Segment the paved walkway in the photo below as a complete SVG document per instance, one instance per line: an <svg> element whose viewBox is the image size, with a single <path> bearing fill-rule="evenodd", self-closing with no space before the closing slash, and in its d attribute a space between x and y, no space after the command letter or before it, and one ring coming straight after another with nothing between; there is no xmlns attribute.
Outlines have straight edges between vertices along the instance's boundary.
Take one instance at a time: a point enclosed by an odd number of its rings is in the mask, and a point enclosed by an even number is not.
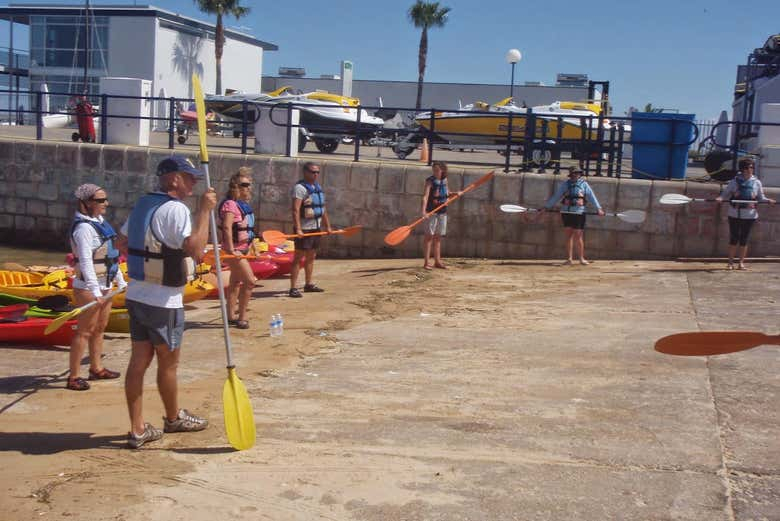
<svg viewBox="0 0 780 521"><path fill-rule="evenodd" d="M190 309L180 376L183 405L210 417L214 425L203 433L166 435L160 442L135 452L123 448L127 422L120 382L100 382L86 394L62 390L68 351L5 347L0 362L0 451L3 520L71 517L90 520L236 519L301 520L566 520L653 519L742 521L780 519L780 445L778 441L780 352L772 345L710 359L671 357L653 352L654 340L679 331L740 329L778 333L780 264L754 263L747 272L728 272L722 263L602 261L587 267L562 267L559 262L452 260L451 270L423 271L416 260L319 261L317 282L328 291L295 300L284 297L287 280L263 281L252 305L252 330L233 332L239 374L251 394L258 431L256 447L238 454L227 447L221 422L221 388L225 378L223 349L216 302L207 300ZM115 334L106 347L106 366L124 370L129 340ZM159 425L161 410L152 372L147 377L147 420ZM266 318L274 312L284 313L285 333L279 340L267 337Z"/></svg>

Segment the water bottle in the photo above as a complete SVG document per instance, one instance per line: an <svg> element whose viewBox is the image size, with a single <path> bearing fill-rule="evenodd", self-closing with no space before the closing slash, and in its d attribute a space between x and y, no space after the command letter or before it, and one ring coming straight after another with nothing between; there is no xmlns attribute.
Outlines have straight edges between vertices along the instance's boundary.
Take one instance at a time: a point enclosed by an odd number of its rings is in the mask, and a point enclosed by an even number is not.
<svg viewBox="0 0 780 521"><path fill-rule="evenodd" d="M271 316L270 325L270 337L277 337L281 336L282 332L282 319L280 314L275 314Z"/></svg>
<svg viewBox="0 0 780 521"><path fill-rule="evenodd" d="M276 314L277 318L278 334L277 336L282 336L283 332L284 326L283 318L281 314Z"/></svg>

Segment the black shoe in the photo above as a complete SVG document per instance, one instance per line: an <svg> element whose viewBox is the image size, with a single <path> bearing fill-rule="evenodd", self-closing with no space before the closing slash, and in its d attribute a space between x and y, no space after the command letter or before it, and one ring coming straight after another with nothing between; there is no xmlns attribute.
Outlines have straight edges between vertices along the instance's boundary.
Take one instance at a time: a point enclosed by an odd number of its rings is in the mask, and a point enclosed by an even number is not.
<svg viewBox="0 0 780 521"><path fill-rule="evenodd" d="M297 288L291 288L289 291L289 297L296 298L300 298L303 296Z"/></svg>
<svg viewBox="0 0 780 521"><path fill-rule="evenodd" d="M314 284L308 284L304 286L304 292L324 292L324 289L320 288Z"/></svg>

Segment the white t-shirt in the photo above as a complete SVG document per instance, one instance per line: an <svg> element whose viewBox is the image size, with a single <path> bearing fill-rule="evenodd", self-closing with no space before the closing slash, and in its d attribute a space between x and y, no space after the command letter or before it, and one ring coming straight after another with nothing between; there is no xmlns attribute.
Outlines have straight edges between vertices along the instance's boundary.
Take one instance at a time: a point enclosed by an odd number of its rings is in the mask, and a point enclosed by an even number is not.
<svg viewBox="0 0 780 521"><path fill-rule="evenodd" d="M167 202L160 206L155 213L150 225L156 237L167 246L174 249L181 249L186 238L192 234L192 226L190 210L182 201L176 200ZM154 306L175 309L183 307L183 296L184 286L178 287L165 286L160 284L130 279L126 299ZM126 221L121 229L121 234L128 236L128 222Z"/></svg>
<svg viewBox="0 0 780 521"><path fill-rule="evenodd" d="M73 279L73 288L91 291L95 297L101 297L110 289L105 283L105 276L97 277L92 260L93 252L101 246L101 238L97 231L90 224L82 223L76 226L71 239L75 247L73 253L79 260L79 269L84 280L77 277ZM102 223L105 219L99 215L96 219L76 211L74 219L91 221ZM120 288L126 285L122 272L118 270L113 280Z"/></svg>

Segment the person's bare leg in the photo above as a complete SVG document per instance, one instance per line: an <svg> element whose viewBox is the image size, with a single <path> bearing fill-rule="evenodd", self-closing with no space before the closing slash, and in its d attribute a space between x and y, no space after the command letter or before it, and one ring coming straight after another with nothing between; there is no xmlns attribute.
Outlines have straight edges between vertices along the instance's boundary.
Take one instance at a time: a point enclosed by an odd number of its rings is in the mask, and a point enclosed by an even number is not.
<svg viewBox="0 0 780 521"><path fill-rule="evenodd" d="M77 320L78 326L77 331L72 340L69 356L69 379L79 378L81 361L86 348L90 343L90 338L94 330L99 316L98 310L92 307L79 315ZM79 307L84 305L92 301L92 293L85 290L74 290L74 303Z"/></svg>
<svg viewBox="0 0 780 521"><path fill-rule="evenodd" d="M579 258L580 263L584 265L590 264L585 258L584 247L584 230L579 229L575 231L574 236L577 246Z"/></svg>
<svg viewBox="0 0 780 521"><path fill-rule="evenodd" d="M313 275L314 263L316 256L316 250L312 249L310 250L306 250L305 255L305 263L304 267L305 271L305 285L312 285Z"/></svg>
<svg viewBox="0 0 780 521"><path fill-rule="evenodd" d="M733 269L733 260L735 256L737 248L737 244L729 244L728 251L728 269Z"/></svg>
<svg viewBox="0 0 780 521"><path fill-rule="evenodd" d="M442 239L441 235L435 235L433 238L433 246L434 262L434 266L440 268L446 268L442 260L441 255L441 249Z"/></svg>
<svg viewBox="0 0 780 521"><path fill-rule="evenodd" d="M237 276L240 283L240 288L238 294L238 320L246 320L246 315L249 301L250 301L255 281L255 276L248 261L242 259L236 267Z"/></svg>
<svg viewBox="0 0 780 521"><path fill-rule="evenodd" d="M150 341L131 341L131 355L125 376L125 392L130 420L131 432L137 435L141 435L144 431L143 406L143 389L144 375L154 356L154 348Z"/></svg>
<svg viewBox="0 0 780 521"><path fill-rule="evenodd" d="M434 236L426 233L424 236L424 267L429 269L431 265L430 262L431 252L431 248Z"/></svg>
<svg viewBox="0 0 780 521"><path fill-rule="evenodd" d="M567 240L567 251L568 255L567 259L566 264L571 264L573 261L573 257L574 229L569 227L564 228L566 234Z"/></svg>
<svg viewBox="0 0 780 521"><path fill-rule="evenodd" d="M235 320L240 312L240 306L236 309L236 304L238 300L241 282L241 276L239 272L240 259L237 263L236 259L231 259L229 266L230 266L230 275L229 284L226 293L226 302L228 318L230 320Z"/></svg>
<svg viewBox="0 0 780 521"><path fill-rule="evenodd" d="M746 256L748 247L745 244L744 246L740 246L739 251L739 269L745 269L745 263L744 263Z"/></svg>
<svg viewBox="0 0 780 521"><path fill-rule="evenodd" d="M294 256L290 274L290 279L291 283L290 288L292 289L296 288L300 267L300 260L305 256L305 251L297 249L294 252Z"/></svg>
<svg viewBox="0 0 780 521"><path fill-rule="evenodd" d="M157 371L157 382L158 390L164 405L167 419L171 421L177 419L179 410L178 401L177 372L180 354L180 349L174 349L172 352L166 344L160 344L154 346L157 357L158 368Z"/></svg>
<svg viewBox="0 0 780 521"><path fill-rule="evenodd" d="M94 328L89 338L90 369L96 373L100 372L103 368L102 361L102 357L104 341L104 333L109 320L112 307L110 300L101 306L95 306L97 309Z"/></svg>

